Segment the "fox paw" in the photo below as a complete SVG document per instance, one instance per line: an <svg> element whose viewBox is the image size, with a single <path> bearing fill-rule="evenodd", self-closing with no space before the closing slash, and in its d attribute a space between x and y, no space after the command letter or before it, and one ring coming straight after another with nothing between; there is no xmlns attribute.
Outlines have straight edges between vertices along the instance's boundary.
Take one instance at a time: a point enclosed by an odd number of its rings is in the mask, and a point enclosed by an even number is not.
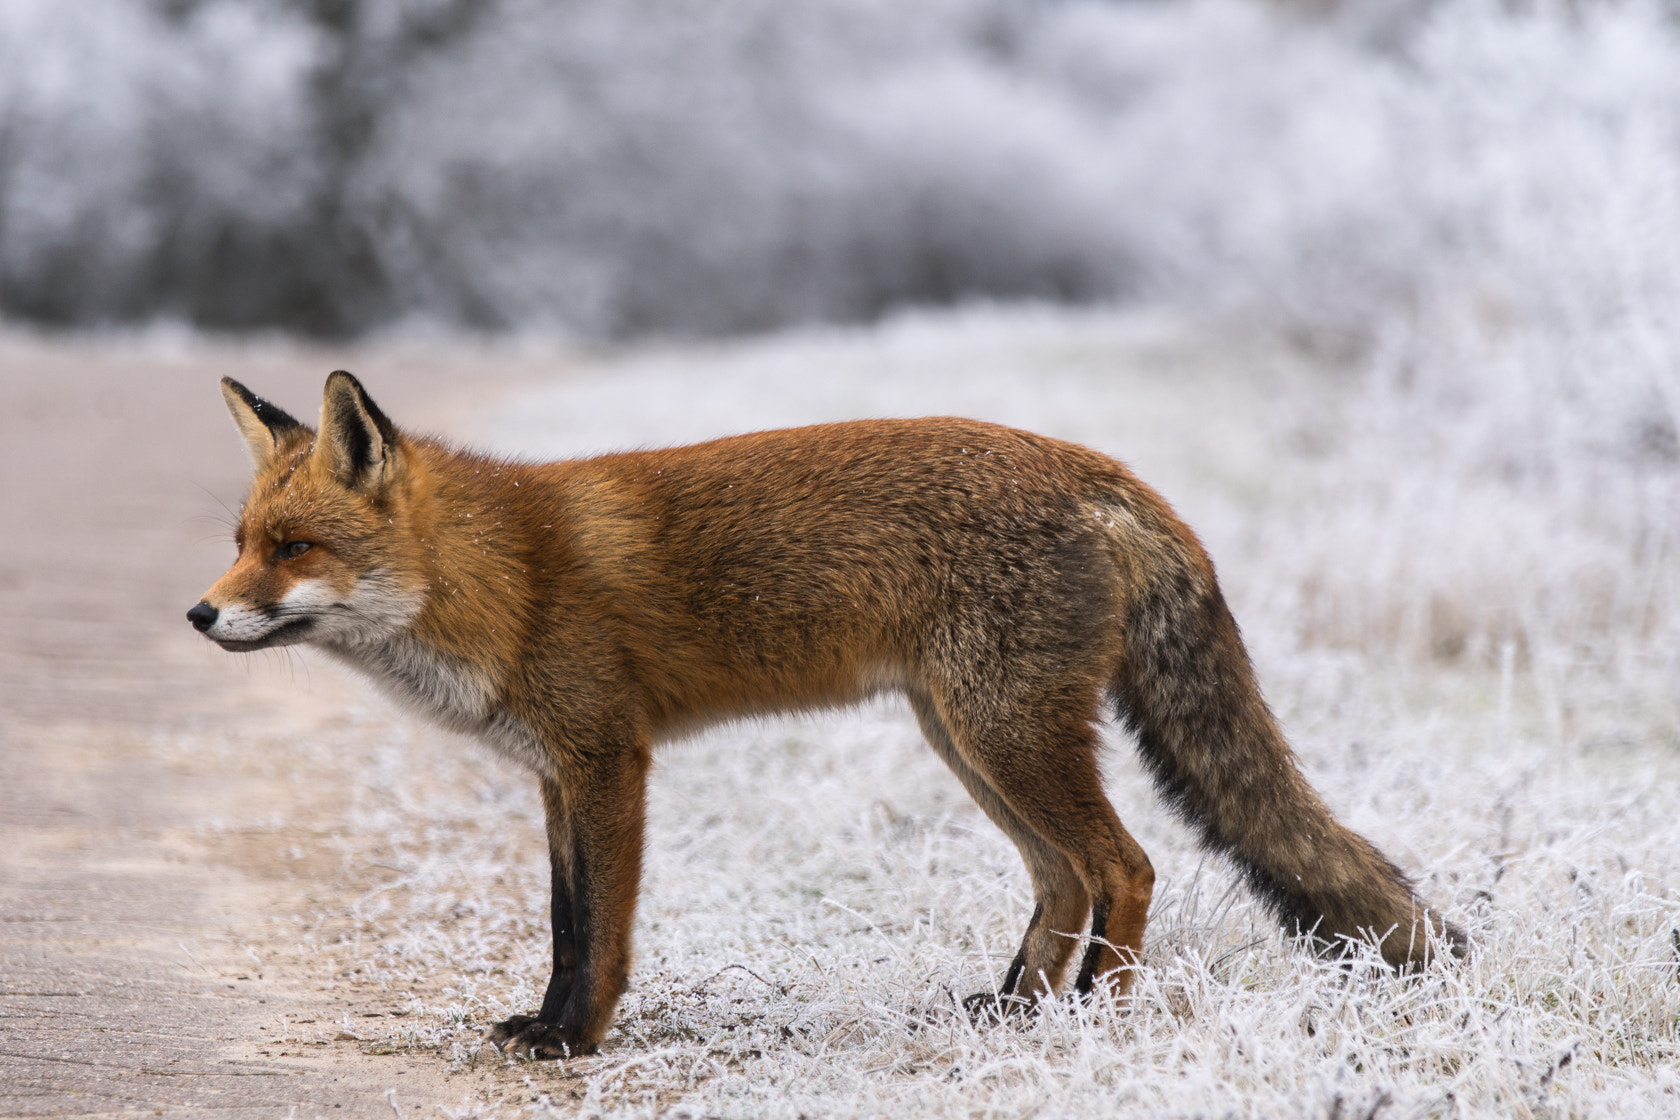
<svg viewBox="0 0 1680 1120"><path fill-rule="evenodd" d="M582 1041L576 1028L544 1023L532 1016L516 1015L493 1026L484 1038L500 1051L535 1060L550 1060L581 1056L596 1053L596 1044Z"/></svg>
<svg viewBox="0 0 1680 1120"><path fill-rule="evenodd" d="M961 1001L963 1009L971 1021L978 1025L998 1024L1010 1019L1031 1013L1033 1002L1021 996L999 994L988 990L967 996Z"/></svg>

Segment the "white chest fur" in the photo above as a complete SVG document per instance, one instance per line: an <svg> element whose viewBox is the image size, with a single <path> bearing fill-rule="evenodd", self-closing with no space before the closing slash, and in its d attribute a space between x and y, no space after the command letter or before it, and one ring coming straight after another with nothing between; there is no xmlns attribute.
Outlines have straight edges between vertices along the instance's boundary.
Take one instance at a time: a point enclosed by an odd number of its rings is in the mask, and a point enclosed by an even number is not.
<svg viewBox="0 0 1680 1120"><path fill-rule="evenodd" d="M509 714L499 701L494 681L477 665L445 653L403 632L378 643L350 646L327 645L328 652L365 674L402 705L451 730L471 735L518 764L543 774L553 766L538 737L529 727Z"/></svg>

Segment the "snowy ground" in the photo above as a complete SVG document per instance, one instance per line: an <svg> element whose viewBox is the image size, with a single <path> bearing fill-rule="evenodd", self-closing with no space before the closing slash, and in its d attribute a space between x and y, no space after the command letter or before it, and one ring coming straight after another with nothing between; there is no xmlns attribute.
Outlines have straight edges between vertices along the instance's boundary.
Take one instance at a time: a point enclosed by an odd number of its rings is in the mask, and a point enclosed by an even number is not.
<svg viewBox="0 0 1680 1120"><path fill-rule="evenodd" d="M1585 518L1572 491L1465 476L1453 446L1424 457L1397 430L1384 384L1251 332L1147 314L984 309L863 329L794 333L759 341L588 358L507 347L504 365L559 371L447 424L447 435L529 456L569 455L843 417L949 412L984 417L1082 441L1126 459L1203 533L1302 766L1342 818L1384 848L1475 941L1470 962L1409 980L1326 965L1291 943L1159 805L1120 738L1110 753L1110 795L1160 873L1144 979L1124 1006L1053 1007L1028 1026L977 1030L953 1013L953 997L988 986L1006 964L1032 905L1021 862L924 746L901 705L729 727L666 751L655 774L633 984L600 1056L561 1064L508 1064L476 1041L486 1022L534 1007L547 977L546 868L533 783L474 748L396 719L369 697L335 735L352 800L328 841L342 857L338 897L295 926L303 973L388 989L412 1014L358 1038L452 1064L450 1115L514 1115L507 1087L535 1114L655 1116L1161 1116L1673 1115L1680 1086L1680 940L1673 915L1680 879L1680 769L1673 690L1671 579L1662 564L1616 563L1618 526L1662 513L1672 481L1630 468L1603 485L1646 494L1647 506ZM1566 592L1573 585L1601 606L1591 618ZM400 370L402 345L378 363Z"/></svg>

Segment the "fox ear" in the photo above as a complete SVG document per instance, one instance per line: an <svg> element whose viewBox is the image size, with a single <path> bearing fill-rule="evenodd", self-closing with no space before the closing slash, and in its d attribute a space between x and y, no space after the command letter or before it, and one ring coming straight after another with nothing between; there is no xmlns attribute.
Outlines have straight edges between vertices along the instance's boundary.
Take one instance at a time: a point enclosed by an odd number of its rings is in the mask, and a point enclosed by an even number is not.
<svg viewBox="0 0 1680 1120"><path fill-rule="evenodd" d="M258 397L240 383L224 376L221 380L221 391L235 423L246 442L254 462L259 471L267 467L276 456L280 441L286 432L303 427L295 418L271 403Z"/></svg>
<svg viewBox="0 0 1680 1120"><path fill-rule="evenodd" d="M334 477L351 489L365 491L375 490L388 475L396 440L395 429L389 420L368 396L358 380L348 372L340 370L330 374L325 386L318 449L323 454Z"/></svg>

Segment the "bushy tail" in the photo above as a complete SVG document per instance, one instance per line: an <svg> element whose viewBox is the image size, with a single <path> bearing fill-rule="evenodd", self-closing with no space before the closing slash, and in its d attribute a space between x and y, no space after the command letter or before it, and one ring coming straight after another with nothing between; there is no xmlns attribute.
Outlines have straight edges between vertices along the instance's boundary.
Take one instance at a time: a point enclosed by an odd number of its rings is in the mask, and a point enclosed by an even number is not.
<svg viewBox="0 0 1680 1120"><path fill-rule="evenodd" d="M1299 771L1294 756L1261 695L1237 627L1198 544L1187 565L1170 565L1163 579L1158 548L1153 576L1134 582L1125 624L1125 658L1114 689L1121 713L1137 737L1143 759L1167 800L1200 831L1205 846L1228 854L1287 927L1313 933L1333 948L1351 939L1381 938L1382 956L1396 968L1425 961L1432 951L1431 932L1461 956L1466 944L1462 933L1425 909L1405 875L1364 838L1339 824Z"/></svg>

